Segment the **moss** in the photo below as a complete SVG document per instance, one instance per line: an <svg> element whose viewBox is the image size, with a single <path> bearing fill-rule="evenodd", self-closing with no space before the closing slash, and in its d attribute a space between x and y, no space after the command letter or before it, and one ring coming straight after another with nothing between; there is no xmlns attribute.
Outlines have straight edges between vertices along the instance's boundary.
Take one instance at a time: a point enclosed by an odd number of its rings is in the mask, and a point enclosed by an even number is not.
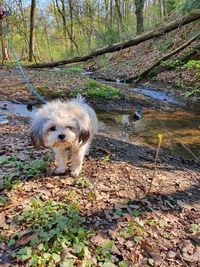
<svg viewBox="0 0 200 267"><path fill-rule="evenodd" d="M79 87L74 89L70 94L71 97L75 97L77 94L81 94L81 95L90 97L91 98L103 98L110 99L117 98L117 99L121 98L122 94L120 90L120 89L105 85L100 83L100 82L93 80L89 80L86 85L86 88L81 88Z"/></svg>
<svg viewBox="0 0 200 267"><path fill-rule="evenodd" d="M83 70L80 66L75 66L73 67L69 67L62 70L65 74L74 74L72 73L76 74L80 74L84 71Z"/></svg>
<svg viewBox="0 0 200 267"><path fill-rule="evenodd" d="M198 70L199 72L200 70L200 60L191 60L187 62L184 66L184 67L189 68L193 68Z"/></svg>

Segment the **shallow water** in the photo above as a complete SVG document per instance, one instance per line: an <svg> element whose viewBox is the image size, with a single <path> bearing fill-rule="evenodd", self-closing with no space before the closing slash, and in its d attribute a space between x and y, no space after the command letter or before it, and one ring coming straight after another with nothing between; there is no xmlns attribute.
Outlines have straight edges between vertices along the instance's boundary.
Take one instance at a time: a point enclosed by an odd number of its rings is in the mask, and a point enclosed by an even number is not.
<svg viewBox="0 0 200 267"><path fill-rule="evenodd" d="M134 88L130 90L133 92L138 93L143 95L146 96L150 97L157 100L164 101L169 102L167 103L180 104L178 105L183 104L178 100L174 98L174 97L169 94L165 92L160 91L151 89L151 88Z"/></svg>
<svg viewBox="0 0 200 267"><path fill-rule="evenodd" d="M157 135L161 133L163 136L162 147L170 151L172 155L185 157L186 158L194 158L190 152L183 146L187 146L195 156L200 158L200 115L196 113L183 110L179 111L160 111L147 108L142 109L143 118L136 121L133 116L134 112L119 113L113 112L97 111L100 127L100 131L107 133L114 138L118 138L124 141L132 143L143 144L155 147L157 146L158 139ZM36 109L34 106L32 111L28 110L26 105L7 102L0 102L0 124L4 124L9 123L6 116L6 113L10 113L17 114L21 116L32 117Z"/></svg>
<svg viewBox="0 0 200 267"><path fill-rule="evenodd" d="M19 115L22 116L26 116L24 117L29 116L27 117L32 116L33 116L34 113L36 109L34 106L32 111L28 110L27 105L22 104L18 104L10 102L0 102L0 113L6 113L6 112Z"/></svg>
<svg viewBox="0 0 200 267"><path fill-rule="evenodd" d="M133 117L133 113L129 113L123 114L113 113L99 112L98 116L100 120L100 127L105 133L109 133L113 137L118 138L128 142L141 144L145 144L151 146L156 147L158 142L158 134L163 134L163 139L161 147L167 149L172 155L177 156L181 156L187 158L195 158L191 153L192 152L196 157L200 158L200 115L191 112L183 111L166 112L144 108L143 111L143 119L135 121ZM192 151L190 152L188 151L188 147ZM187 148L186 150L185 145Z"/></svg>

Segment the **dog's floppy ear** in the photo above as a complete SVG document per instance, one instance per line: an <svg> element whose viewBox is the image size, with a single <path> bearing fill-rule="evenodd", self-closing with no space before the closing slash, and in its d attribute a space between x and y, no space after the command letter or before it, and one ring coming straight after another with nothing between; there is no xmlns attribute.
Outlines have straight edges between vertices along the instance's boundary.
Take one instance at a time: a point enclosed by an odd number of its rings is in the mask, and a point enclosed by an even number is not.
<svg viewBox="0 0 200 267"><path fill-rule="evenodd" d="M85 144L88 140L90 137L90 128L89 123L86 119L82 118L84 119L78 119L77 122L78 120L79 130L79 143L81 143L81 145Z"/></svg>
<svg viewBox="0 0 200 267"><path fill-rule="evenodd" d="M44 125L47 121L46 117L41 119L36 121L32 121L34 122L32 123L30 131L31 139L32 142L35 147L44 147L43 130Z"/></svg>
<svg viewBox="0 0 200 267"><path fill-rule="evenodd" d="M88 140L90 136L90 132L83 129L82 129L79 134L79 141L81 144L85 144Z"/></svg>

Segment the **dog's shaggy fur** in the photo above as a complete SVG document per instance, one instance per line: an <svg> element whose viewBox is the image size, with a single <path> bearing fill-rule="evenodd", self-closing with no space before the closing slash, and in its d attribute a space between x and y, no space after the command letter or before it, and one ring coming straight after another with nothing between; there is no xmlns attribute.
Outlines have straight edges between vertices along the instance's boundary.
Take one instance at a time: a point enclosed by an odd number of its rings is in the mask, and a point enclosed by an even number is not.
<svg viewBox="0 0 200 267"><path fill-rule="evenodd" d="M89 148L94 135L98 130L98 122L97 117L93 109L84 102L84 98L78 96L77 98L66 102L56 101L51 102L44 105L36 112L32 120L30 133L33 144L37 147L51 147L55 154L55 158L58 166L55 172L58 174L60 173L64 173L66 169L66 163L70 155L71 165L71 174L76 177L81 171L84 156L89 152Z"/></svg>

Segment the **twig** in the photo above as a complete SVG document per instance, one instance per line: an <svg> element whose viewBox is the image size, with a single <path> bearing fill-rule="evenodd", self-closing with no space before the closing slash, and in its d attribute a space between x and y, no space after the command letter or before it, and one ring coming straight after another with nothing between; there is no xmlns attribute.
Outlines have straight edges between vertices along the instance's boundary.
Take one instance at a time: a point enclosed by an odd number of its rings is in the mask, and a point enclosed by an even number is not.
<svg viewBox="0 0 200 267"><path fill-rule="evenodd" d="M153 174L150 185L146 193L147 196L150 192L155 176L156 168L157 160L160 149L160 148L162 141L162 134L158 134L158 145L155 158L154 163L154 169Z"/></svg>
<svg viewBox="0 0 200 267"><path fill-rule="evenodd" d="M106 149L101 147L97 147L97 151L101 151L108 155L111 155L112 154L111 151L110 151Z"/></svg>

